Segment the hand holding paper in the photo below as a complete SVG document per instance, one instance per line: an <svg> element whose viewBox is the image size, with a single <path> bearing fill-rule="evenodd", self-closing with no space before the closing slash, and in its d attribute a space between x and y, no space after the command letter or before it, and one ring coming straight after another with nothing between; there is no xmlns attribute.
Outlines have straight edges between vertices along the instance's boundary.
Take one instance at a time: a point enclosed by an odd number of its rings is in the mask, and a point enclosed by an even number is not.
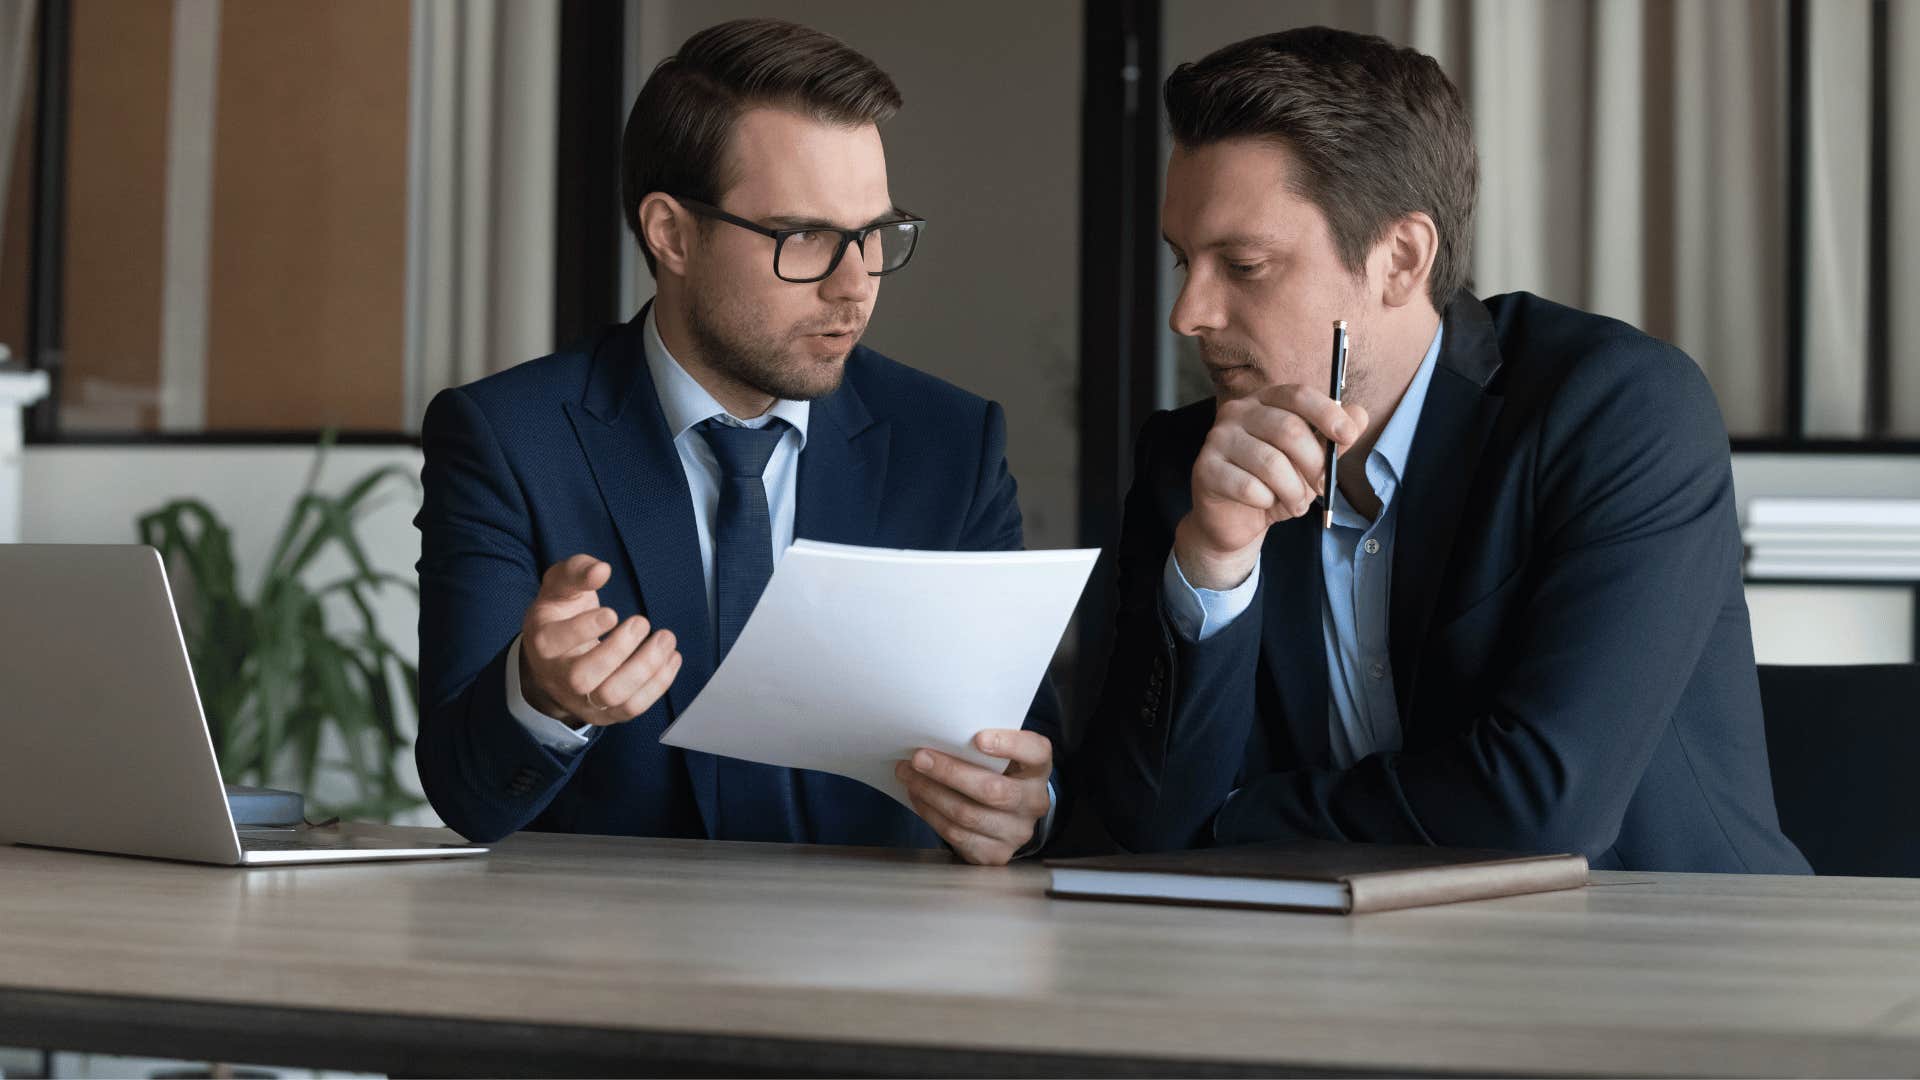
<svg viewBox="0 0 1920 1080"><path fill-rule="evenodd" d="M974 742L983 731L1017 732L1092 569L1098 551L916 552L849 547L802 540L790 547L728 656L684 714L660 738L665 744L785 767L823 770L863 781L923 815L895 767L923 749L1016 784L1039 766L1026 732L1016 746L990 754ZM1035 788L1021 784L1018 809L1025 810ZM1010 753L1017 748L1027 754L1007 778Z"/></svg>
<svg viewBox="0 0 1920 1080"><path fill-rule="evenodd" d="M1032 731L991 729L977 734L972 743L978 750L1009 762L1004 775L934 750L918 750L911 759L896 764L896 775L907 788L913 810L965 859L980 865L1004 865L1029 842L1052 805L1048 786L1053 764L1052 742L1045 736Z"/></svg>

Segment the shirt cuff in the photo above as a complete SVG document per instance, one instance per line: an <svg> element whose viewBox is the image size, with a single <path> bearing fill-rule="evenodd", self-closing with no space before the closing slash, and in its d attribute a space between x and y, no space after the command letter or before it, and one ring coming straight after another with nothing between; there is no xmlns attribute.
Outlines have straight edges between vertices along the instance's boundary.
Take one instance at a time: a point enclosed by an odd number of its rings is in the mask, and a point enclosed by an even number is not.
<svg viewBox="0 0 1920 1080"><path fill-rule="evenodd" d="M537 741L548 748L561 753L576 753L590 742L589 729L576 730L564 722L540 712L527 702L522 692L519 668L521 638L516 635L506 659L506 706L511 716Z"/></svg>
<svg viewBox="0 0 1920 1080"><path fill-rule="evenodd" d="M1033 836L1028 842L1015 852L1012 858L1018 859L1034 854L1044 847L1050 836L1054 824L1057 799L1053 783L1050 779L1047 786L1049 801L1048 810L1037 826Z"/></svg>
<svg viewBox="0 0 1920 1080"><path fill-rule="evenodd" d="M1174 553L1169 552L1163 574L1163 590L1168 616L1177 631L1189 642L1202 642L1225 628L1250 606L1257 590L1260 573L1259 557L1244 581L1230 590L1214 590L1193 587L1186 579Z"/></svg>

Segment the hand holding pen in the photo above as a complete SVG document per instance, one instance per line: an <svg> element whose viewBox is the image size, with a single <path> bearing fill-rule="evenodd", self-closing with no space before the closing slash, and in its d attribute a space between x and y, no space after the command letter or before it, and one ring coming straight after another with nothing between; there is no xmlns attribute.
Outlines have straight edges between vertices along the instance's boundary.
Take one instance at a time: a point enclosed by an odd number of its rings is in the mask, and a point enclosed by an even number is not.
<svg viewBox="0 0 1920 1080"><path fill-rule="evenodd" d="M1244 582L1257 562L1261 545L1272 524L1304 516L1332 492L1339 450L1350 450L1368 426L1365 408L1336 400L1344 384L1345 326L1338 329L1331 395L1317 385L1281 384L1217 404L1214 422L1191 471L1192 508L1175 528L1174 555L1187 582L1202 589L1230 589Z"/></svg>

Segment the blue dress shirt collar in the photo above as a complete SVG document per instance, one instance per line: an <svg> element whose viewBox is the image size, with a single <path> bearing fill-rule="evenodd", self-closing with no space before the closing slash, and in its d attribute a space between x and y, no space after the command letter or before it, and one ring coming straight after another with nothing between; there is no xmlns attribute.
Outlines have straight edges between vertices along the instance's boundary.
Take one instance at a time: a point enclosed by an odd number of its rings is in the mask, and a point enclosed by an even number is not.
<svg viewBox="0 0 1920 1080"><path fill-rule="evenodd" d="M701 422L717 416L740 426L761 427L773 416L784 420L798 432L801 449L806 445L811 402L778 399L767 413L750 421L731 416L721 404L683 368L666 347L658 332L655 310L650 306L644 319L643 342L648 368L669 427L670 437L677 442L684 433Z"/></svg>
<svg viewBox="0 0 1920 1080"><path fill-rule="evenodd" d="M1366 468L1368 480L1383 509L1392 502L1405 470L1424 404L1440 352L1445 323L1436 330L1422 361L1401 400L1369 452ZM1335 524L1353 528L1366 528L1370 523L1349 504L1344 495L1336 490L1333 506Z"/></svg>

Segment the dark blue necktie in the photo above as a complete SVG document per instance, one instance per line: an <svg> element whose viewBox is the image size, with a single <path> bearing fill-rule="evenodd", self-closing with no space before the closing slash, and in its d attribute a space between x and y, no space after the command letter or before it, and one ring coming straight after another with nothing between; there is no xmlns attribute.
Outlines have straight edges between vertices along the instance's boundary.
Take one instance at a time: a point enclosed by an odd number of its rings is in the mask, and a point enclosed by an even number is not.
<svg viewBox="0 0 1920 1080"><path fill-rule="evenodd" d="M721 474L720 493L714 527L716 667L728 654L770 579L773 568L771 517L762 474L788 425L777 418L761 429L744 428L711 419L696 425L715 455ZM721 820L714 834L721 839L805 842L790 771L722 756L715 771Z"/></svg>

